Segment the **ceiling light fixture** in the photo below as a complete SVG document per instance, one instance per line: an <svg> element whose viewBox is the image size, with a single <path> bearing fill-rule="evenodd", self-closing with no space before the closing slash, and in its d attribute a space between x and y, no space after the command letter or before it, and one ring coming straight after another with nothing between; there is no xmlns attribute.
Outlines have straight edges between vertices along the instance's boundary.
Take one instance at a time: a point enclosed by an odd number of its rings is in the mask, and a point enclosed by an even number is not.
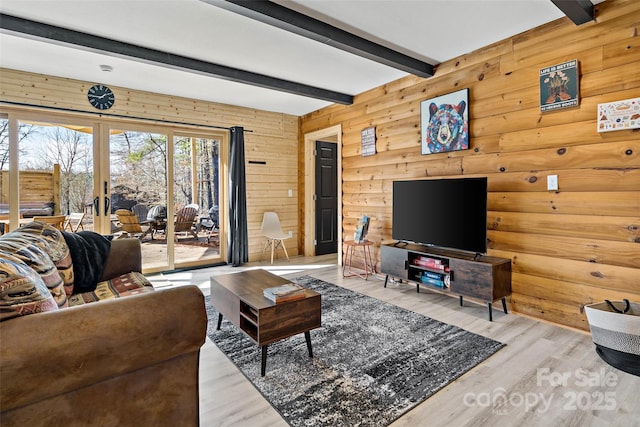
<svg viewBox="0 0 640 427"><path fill-rule="evenodd" d="M105 72L109 72L113 71L113 67L109 65L107 65L103 64L99 66L101 70Z"/></svg>

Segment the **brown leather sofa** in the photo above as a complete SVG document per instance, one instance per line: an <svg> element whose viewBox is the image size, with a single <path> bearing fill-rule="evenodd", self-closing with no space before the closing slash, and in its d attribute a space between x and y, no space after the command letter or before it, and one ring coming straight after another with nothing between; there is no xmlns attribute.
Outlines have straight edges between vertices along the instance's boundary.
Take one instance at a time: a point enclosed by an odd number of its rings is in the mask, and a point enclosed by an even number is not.
<svg viewBox="0 0 640 427"><path fill-rule="evenodd" d="M20 426L199 426L198 372L200 348L205 342L207 321L203 295L196 286L186 286L134 295L10 319L0 323L0 423L1 427ZM140 243L135 239L113 240L103 275L104 280L132 271L141 271Z"/></svg>

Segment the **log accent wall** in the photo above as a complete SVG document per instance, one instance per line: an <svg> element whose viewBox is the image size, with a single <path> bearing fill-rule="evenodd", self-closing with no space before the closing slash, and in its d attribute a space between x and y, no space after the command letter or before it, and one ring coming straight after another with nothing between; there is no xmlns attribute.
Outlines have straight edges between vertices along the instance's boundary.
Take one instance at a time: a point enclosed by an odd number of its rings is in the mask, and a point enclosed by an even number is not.
<svg viewBox="0 0 640 427"><path fill-rule="evenodd" d="M489 254L512 259L513 294L510 301L512 311L584 330L588 328L582 305L607 299L640 300L640 130L598 133L596 127L597 104L640 96L640 2L633 0L609 0L596 6L596 22L576 26L566 17L439 65L434 77L425 79L409 76L356 96L353 106L334 105L301 117L301 135L341 123L343 128L343 238L350 237L362 212L372 216L369 238L378 244L391 240L392 180L440 177L487 176L489 184L488 219ZM420 155L420 101L469 87L470 150L450 153ZM580 70L580 106L541 114L539 107L539 69L578 58ZM377 155L362 158L360 130L375 125L377 132ZM560 191L546 191L547 175L558 175Z"/></svg>
<svg viewBox="0 0 640 427"><path fill-rule="evenodd" d="M292 231L294 238L286 243L289 255L296 255L300 252L294 242L299 236L297 202L297 188L298 178L297 149L300 119L296 116L152 93L109 85L116 97L116 103L107 113L125 116L118 119L95 115L95 109L89 105L86 94L94 82L88 82L5 69L0 69L0 101L35 105L35 108L23 108L0 104L0 113L15 112L20 116L22 111L43 121L52 116L73 125L75 120L85 123L116 123L117 128L125 128L125 122L135 125L137 130L150 128L154 131L182 127L125 118L134 117L162 121L226 127L241 126L252 132L245 132L245 159L247 182L249 253L250 260L259 260L264 244L260 231L263 212L268 210L278 212L285 231ZM63 112L38 109L38 106L68 110ZM293 197L288 196L288 189L293 190ZM252 163L257 160L266 164ZM192 131L198 127L188 127Z"/></svg>

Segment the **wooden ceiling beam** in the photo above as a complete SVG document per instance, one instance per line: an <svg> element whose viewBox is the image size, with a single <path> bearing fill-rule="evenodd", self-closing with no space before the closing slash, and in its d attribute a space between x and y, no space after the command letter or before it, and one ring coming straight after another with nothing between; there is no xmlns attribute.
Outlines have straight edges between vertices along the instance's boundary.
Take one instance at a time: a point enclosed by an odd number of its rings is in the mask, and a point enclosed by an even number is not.
<svg viewBox="0 0 640 427"><path fill-rule="evenodd" d="M595 19L594 11L594 7L590 0L551 0L553 4L559 8L574 24L579 25L589 22Z"/></svg>

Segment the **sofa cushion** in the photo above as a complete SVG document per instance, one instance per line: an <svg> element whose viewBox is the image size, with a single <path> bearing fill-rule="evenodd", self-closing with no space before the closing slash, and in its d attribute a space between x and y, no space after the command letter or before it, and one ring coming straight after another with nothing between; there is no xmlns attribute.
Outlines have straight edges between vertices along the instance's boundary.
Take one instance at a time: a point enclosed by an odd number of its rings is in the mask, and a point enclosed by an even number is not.
<svg viewBox="0 0 640 427"><path fill-rule="evenodd" d="M73 294L74 272L72 260L69 248L60 230L47 223L36 221L24 225L13 232L19 232L24 238L32 238L33 242L45 251L49 255L63 280L66 296Z"/></svg>
<svg viewBox="0 0 640 427"><path fill-rule="evenodd" d="M59 307L68 307L67 296L64 287L64 283L53 262L47 253L23 234L16 231L0 236L0 257L13 261L17 259L23 262L38 273L47 287Z"/></svg>
<svg viewBox="0 0 640 427"><path fill-rule="evenodd" d="M19 260L14 258L0 256L0 321L35 313L58 310L58 306L40 276L31 268Z"/></svg>
<svg viewBox="0 0 640 427"><path fill-rule="evenodd" d="M98 283L95 290L87 292L72 295L69 299L69 306L75 306L100 301L106 300L153 291L154 289L150 282L140 272L131 272L109 280Z"/></svg>

